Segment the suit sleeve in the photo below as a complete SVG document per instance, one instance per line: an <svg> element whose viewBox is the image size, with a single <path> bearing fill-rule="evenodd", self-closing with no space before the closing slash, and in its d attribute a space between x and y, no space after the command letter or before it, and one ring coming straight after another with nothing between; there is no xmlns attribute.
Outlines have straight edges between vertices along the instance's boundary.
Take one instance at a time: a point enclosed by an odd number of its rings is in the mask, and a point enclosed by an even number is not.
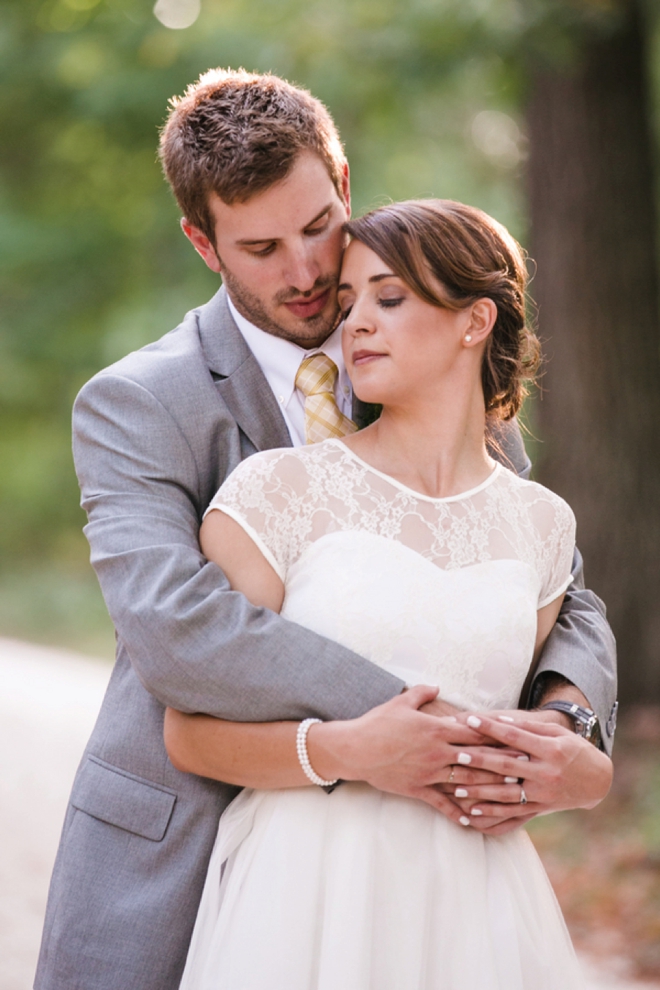
<svg viewBox="0 0 660 990"><path fill-rule="evenodd" d="M526 707L532 707L539 679L549 674L558 674L573 683L585 695L599 720L603 745L606 752L611 753L616 722L617 664L615 640L607 620L604 603L591 591L585 588L582 557L576 548L573 559L572 581L567 590L558 619L549 637L537 667L530 691L524 702ZM494 428L495 443L490 452L526 479L531 471L531 463L525 452L518 422L514 420ZM499 449L504 456L497 455Z"/></svg>
<svg viewBox="0 0 660 990"><path fill-rule="evenodd" d="M547 641L535 673L526 705L532 707L539 678L549 674L558 674L570 681L584 694L599 720L603 747L611 755L615 726L617 680L615 640L606 618L605 606L595 594L584 587L582 557L576 548L573 562L572 581L566 593L558 619Z"/></svg>
<svg viewBox="0 0 660 990"><path fill-rule="evenodd" d="M325 719L353 718L397 695L404 683L365 659L265 609L252 607L243 596L231 590L221 570L202 556L198 543L200 488L194 456L177 422L149 390L128 379L105 373L92 380L80 393L74 408L74 457L88 521L85 531L91 547L91 560L98 576L110 615L141 682L161 703L188 712L201 712L236 721L266 721L316 716Z"/></svg>

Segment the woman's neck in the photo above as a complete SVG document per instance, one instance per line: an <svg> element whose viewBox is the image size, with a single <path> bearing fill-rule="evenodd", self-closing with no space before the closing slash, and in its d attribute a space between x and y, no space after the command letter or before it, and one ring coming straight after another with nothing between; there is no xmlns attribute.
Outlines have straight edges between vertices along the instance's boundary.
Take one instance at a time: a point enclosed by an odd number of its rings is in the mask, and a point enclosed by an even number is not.
<svg viewBox="0 0 660 990"><path fill-rule="evenodd" d="M442 498L468 491L485 480L493 469L493 462L487 453L485 442L485 412L481 388L468 393L458 388L452 396L448 390L435 395L431 401L418 398L400 406L386 406L378 420L366 429L348 438L348 445L371 465L416 491L431 497Z"/></svg>

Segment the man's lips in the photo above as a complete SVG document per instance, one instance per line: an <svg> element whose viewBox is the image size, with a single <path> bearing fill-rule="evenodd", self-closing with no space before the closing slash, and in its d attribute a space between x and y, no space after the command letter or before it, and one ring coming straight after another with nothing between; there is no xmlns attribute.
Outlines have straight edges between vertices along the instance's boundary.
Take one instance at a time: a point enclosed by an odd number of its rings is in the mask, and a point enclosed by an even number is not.
<svg viewBox="0 0 660 990"><path fill-rule="evenodd" d="M366 350L358 350L352 354L351 359L354 366L360 366L371 362L384 356L382 353L374 352Z"/></svg>
<svg viewBox="0 0 660 990"><path fill-rule="evenodd" d="M329 287L310 299L297 299L283 303L289 310L294 315L301 318L306 318L314 316L323 310L328 300L331 288Z"/></svg>

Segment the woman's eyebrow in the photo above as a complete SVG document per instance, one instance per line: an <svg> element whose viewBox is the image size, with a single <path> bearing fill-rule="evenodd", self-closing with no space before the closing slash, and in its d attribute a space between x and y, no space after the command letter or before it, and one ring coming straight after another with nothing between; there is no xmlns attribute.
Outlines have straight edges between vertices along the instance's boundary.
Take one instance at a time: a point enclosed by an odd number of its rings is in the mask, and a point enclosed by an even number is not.
<svg viewBox="0 0 660 990"><path fill-rule="evenodd" d="M391 272L380 273L369 278L369 283L377 283L388 278L393 277L399 277L395 273ZM348 283L342 283L338 286L337 291L349 290L353 287Z"/></svg>

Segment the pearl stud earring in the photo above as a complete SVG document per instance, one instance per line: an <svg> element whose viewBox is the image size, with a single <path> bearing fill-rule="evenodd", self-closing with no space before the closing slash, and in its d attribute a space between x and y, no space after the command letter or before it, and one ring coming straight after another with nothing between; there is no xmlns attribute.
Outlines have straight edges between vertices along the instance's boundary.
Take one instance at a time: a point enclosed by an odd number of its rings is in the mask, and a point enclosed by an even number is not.
<svg viewBox="0 0 660 990"><path fill-rule="evenodd" d="M465 342L467 343L471 342L472 338L473 337L469 334L466 334L464 338Z"/></svg>

